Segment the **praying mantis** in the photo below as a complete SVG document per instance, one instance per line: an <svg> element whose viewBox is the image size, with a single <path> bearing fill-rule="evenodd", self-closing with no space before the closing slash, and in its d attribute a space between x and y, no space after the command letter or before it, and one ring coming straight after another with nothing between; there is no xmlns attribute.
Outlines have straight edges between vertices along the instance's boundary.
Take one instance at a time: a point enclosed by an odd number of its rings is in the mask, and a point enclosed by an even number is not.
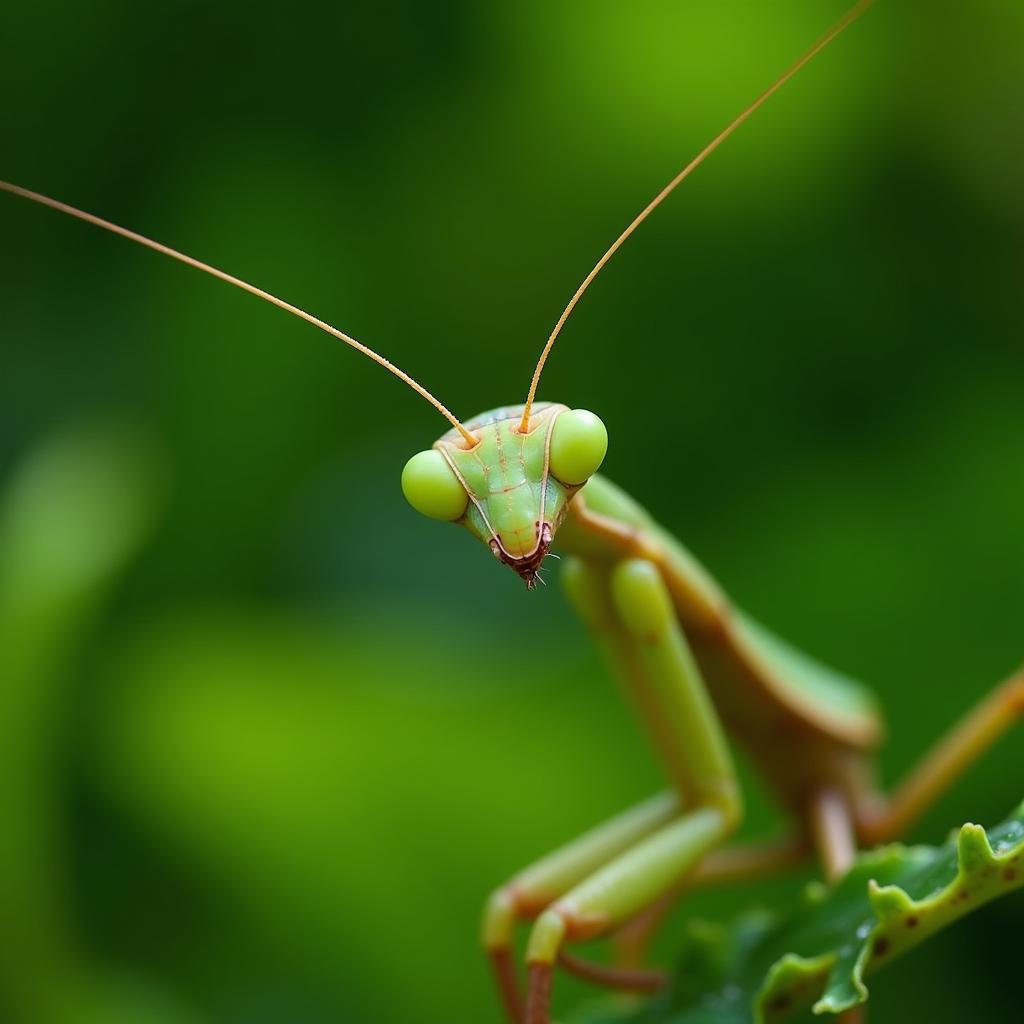
<svg viewBox="0 0 1024 1024"><path fill-rule="evenodd" d="M859 847L898 837L977 755L1024 713L1024 672L1010 676L948 734L892 794L881 793L873 783L871 758L881 736L881 722L871 694L861 685L819 665L781 641L738 610L708 572L635 501L598 473L607 450L608 434L598 417L585 410L536 401L541 373L564 324L594 279L631 234L673 190L773 94L861 15L871 1L862 0L665 186L620 235L578 288L547 339L524 402L462 422L414 379L373 350L314 316L240 279L117 225L18 186L0 182L1 189L99 226L208 273L296 315L366 355L410 386L447 418L452 428L433 447L410 458L402 474L403 491L413 508L431 518L461 524L532 588L554 544L567 556L562 575L570 600L622 682L664 763L671 788L527 868L496 889L484 908L483 939L509 1019L530 1024L548 1024L554 969L558 964L598 982L635 990L657 986L659 973L637 965L647 940L670 903L686 888L713 881L758 878L817 856L827 878L841 876ZM744 812L726 737L743 744L791 813L791 834L774 843L730 844ZM615 933L626 935L623 966L603 967L580 960L568 950L573 943ZM517 925L534 920L527 948L527 980L524 994L512 954Z"/></svg>

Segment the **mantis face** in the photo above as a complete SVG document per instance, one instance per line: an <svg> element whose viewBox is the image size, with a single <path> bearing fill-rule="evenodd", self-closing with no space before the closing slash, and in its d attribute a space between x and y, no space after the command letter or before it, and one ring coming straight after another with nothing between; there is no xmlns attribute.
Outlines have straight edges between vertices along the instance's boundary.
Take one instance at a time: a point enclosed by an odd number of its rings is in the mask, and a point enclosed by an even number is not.
<svg viewBox="0 0 1024 1024"><path fill-rule="evenodd" d="M520 431L523 406L502 408L483 413L465 425L477 440L470 448L456 429L444 434L430 450L420 452L407 462L402 474L402 488L413 508L432 518L460 523L490 548L497 559L517 572L531 589L537 581L539 569L564 518L573 496L599 467L607 449L607 431L599 418L586 410L570 410L561 404L539 403L533 406L527 432Z"/></svg>

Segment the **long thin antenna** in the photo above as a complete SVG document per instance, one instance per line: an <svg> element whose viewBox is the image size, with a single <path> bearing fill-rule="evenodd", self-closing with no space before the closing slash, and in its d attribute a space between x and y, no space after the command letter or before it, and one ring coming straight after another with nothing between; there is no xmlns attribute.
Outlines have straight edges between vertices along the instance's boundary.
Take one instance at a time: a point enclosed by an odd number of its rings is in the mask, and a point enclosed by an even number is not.
<svg viewBox="0 0 1024 1024"><path fill-rule="evenodd" d="M362 353L399 378L425 399L452 424L470 446L475 445L478 439L437 399L414 379L387 359L352 337L305 311L245 281L135 232L44 195L0 180L0 191L5 191L51 208L114 233L215 277L262 299L311 324Z"/></svg>
<svg viewBox="0 0 1024 1024"><path fill-rule="evenodd" d="M542 371L556 339L581 298L595 278L627 239L670 194L685 179L746 120L789 80L840 34L872 4L874 0L860 0L780 77L707 145L651 200L618 237L584 279L559 317L542 351L534 372L519 427L522 433L528 429L531 411Z"/></svg>

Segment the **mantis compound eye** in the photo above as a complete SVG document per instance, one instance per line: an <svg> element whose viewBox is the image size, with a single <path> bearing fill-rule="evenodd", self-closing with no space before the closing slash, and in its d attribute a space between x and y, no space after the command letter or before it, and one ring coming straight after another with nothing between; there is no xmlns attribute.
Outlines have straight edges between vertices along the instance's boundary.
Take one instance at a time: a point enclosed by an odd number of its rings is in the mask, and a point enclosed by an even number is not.
<svg viewBox="0 0 1024 1024"><path fill-rule="evenodd" d="M583 484L600 466L606 454L608 445L608 434L603 422L593 413L583 409L574 409L560 414L553 425L550 443L550 470L564 484L574 485Z"/></svg>
<svg viewBox="0 0 1024 1024"><path fill-rule="evenodd" d="M456 521L464 515L469 500L467 492L444 457L439 451L432 449L415 454L406 464L400 477L403 493L412 507L425 516L442 521Z"/></svg>

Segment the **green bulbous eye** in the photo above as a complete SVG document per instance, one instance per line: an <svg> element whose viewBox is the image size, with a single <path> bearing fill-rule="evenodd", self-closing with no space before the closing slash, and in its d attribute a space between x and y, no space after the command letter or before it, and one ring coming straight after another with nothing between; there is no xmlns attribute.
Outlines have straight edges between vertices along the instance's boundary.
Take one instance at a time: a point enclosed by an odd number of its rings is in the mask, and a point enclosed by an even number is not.
<svg viewBox="0 0 1024 1024"><path fill-rule="evenodd" d="M432 449L415 454L406 464L402 472L401 482L404 495L414 509L431 518L444 521L454 521L460 519L465 511L469 500L467 492L444 457L439 451Z"/></svg>
<svg viewBox="0 0 1024 1024"><path fill-rule="evenodd" d="M587 410L575 409L560 414L553 425L550 447L550 468L553 474L564 483L571 485L583 484L599 468L607 452L608 442L607 430L600 418Z"/></svg>

